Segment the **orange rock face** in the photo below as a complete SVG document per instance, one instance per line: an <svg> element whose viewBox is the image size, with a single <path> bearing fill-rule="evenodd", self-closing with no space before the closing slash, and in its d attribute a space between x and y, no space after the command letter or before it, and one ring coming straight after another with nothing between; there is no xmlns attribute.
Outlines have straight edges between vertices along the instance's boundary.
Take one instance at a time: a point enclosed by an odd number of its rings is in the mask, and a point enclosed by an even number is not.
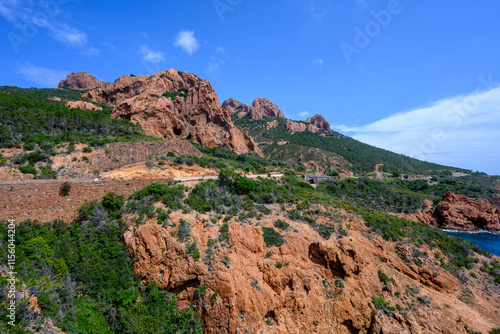
<svg viewBox="0 0 500 334"><path fill-rule="evenodd" d="M169 69L150 76L141 75L136 77L124 76L117 79L113 85L108 88L101 88L90 91L83 96L83 100L104 103L114 107L111 117L121 119L126 119L135 123L139 123L148 134L159 137L169 139L176 136L189 137L199 144L209 147L222 146L227 148L238 154L254 151L261 154L253 139L246 133L239 130L232 122L228 111L221 107L217 96L211 84L193 74Z"/></svg>
<svg viewBox="0 0 500 334"><path fill-rule="evenodd" d="M69 109L73 109L75 108L83 110L102 110L102 108L94 105L94 104L88 102L78 101L69 101L65 104Z"/></svg>
<svg viewBox="0 0 500 334"><path fill-rule="evenodd" d="M457 195L450 191L445 194L440 202L432 213L432 218L431 222L441 228L448 229L468 231L484 230L491 231L500 231L500 210L492 205L478 202L472 200L463 195Z"/></svg>
<svg viewBox="0 0 500 334"><path fill-rule="evenodd" d="M178 305L182 311L192 307L200 314L206 333L343 333L467 333L465 328L486 332L494 326L488 319L500 320L494 312L494 303L483 298L480 291L472 290L475 305L458 301L462 287L457 278L444 269L433 264L436 260L431 250L425 249L430 255L421 266L406 263L396 254L412 252L410 246L397 246L374 235L369 235L362 221L354 219L348 237L325 240L307 225L287 220L291 227L285 231L280 231L286 241L282 246L266 247L261 226L229 221L228 242L221 242L218 237L221 223L210 223L209 215L175 212L170 215L171 226L161 226L154 222L129 229L124 236L124 241L135 264L135 271L147 282L155 280L159 287L178 293ZM382 296L391 305L401 304L403 308L413 303L411 311L391 317L379 312L373 317L372 296ZM190 223L190 240L183 243L177 239L176 233L181 217ZM202 257L196 260L188 254L186 245L195 241ZM259 225L270 227L280 209L277 205L271 216L260 220ZM389 284L383 283L379 277L379 270L392 279ZM427 306L417 301L417 295L432 302ZM203 286L207 288L203 294L195 289ZM397 297L396 291L406 294L404 298ZM490 303L489 309L481 307Z"/></svg>
<svg viewBox="0 0 500 334"><path fill-rule="evenodd" d="M284 118L283 114L278 107L267 98L260 98L254 100L249 114L249 119L260 120L264 116L276 118Z"/></svg>
<svg viewBox="0 0 500 334"><path fill-rule="evenodd" d="M233 98L231 98L223 102L222 107L223 108L227 110L228 110L231 115L238 112L244 112L246 113L250 111L250 107L247 105L240 102Z"/></svg>
<svg viewBox="0 0 500 334"><path fill-rule="evenodd" d="M320 129L325 130L330 132L331 130L330 125L322 115L319 115L317 114L305 120L306 123L310 123L315 125Z"/></svg>
<svg viewBox="0 0 500 334"><path fill-rule="evenodd" d="M305 132L308 128L307 124L295 122L290 120L287 120L286 124L286 128L289 133L293 134L299 132Z"/></svg>
<svg viewBox="0 0 500 334"><path fill-rule="evenodd" d="M266 98L259 98L254 100L251 107L245 104L239 102L233 98L231 98L223 102L222 107L227 110L228 110L231 115L237 113L237 119L241 119L246 116L250 119L255 120L260 120L264 117L280 118L284 118L284 114L280 110L277 105L276 105Z"/></svg>
<svg viewBox="0 0 500 334"><path fill-rule="evenodd" d="M72 73L68 74L67 78L59 83L58 88L67 88L77 90L85 90L97 88L107 88L112 84L107 82L102 82L92 75L88 73L84 72L77 73Z"/></svg>

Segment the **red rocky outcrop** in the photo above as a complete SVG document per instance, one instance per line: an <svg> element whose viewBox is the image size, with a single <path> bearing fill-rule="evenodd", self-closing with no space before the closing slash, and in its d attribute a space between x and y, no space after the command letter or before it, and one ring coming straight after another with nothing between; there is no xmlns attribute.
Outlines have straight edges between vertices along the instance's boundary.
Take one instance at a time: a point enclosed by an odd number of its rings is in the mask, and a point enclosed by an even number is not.
<svg viewBox="0 0 500 334"><path fill-rule="evenodd" d="M487 230L496 232L500 231L500 210L488 203L481 203L470 199L463 195L457 195L450 191L443 196L442 200L433 211L429 212L420 219L423 222L429 223L432 225L436 225L444 229L467 231Z"/></svg>
<svg viewBox="0 0 500 334"><path fill-rule="evenodd" d="M230 114L232 115L239 112L243 112L247 113L250 111L250 107L247 105L240 102L233 98L231 98L223 102L222 107L223 108L229 111Z"/></svg>
<svg viewBox="0 0 500 334"><path fill-rule="evenodd" d="M330 125L322 115L317 114L305 120L306 123L310 123L315 125L320 129L328 131L331 131Z"/></svg>
<svg viewBox="0 0 500 334"><path fill-rule="evenodd" d="M208 147L223 146L239 154L254 151L261 154L259 149L251 137L246 133L241 131L232 123L229 112L221 107L215 90L209 82L201 79L195 75L185 72L179 72L173 69L169 69L150 76L143 75L135 77L129 76L121 76L109 88L100 88L90 91L83 96L82 100L108 104L114 107L111 117L119 119L126 119L139 124L150 135L168 139L178 136L192 138L195 142Z"/></svg>
<svg viewBox="0 0 500 334"><path fill-rule="evenodd" d="M65 104L67 108L72 109L91 110L102 110L102 108L93 104L88 102L78 101L69 101Z"/></svg>
<svg viewBox="0 0 500 334"><path fill-rule="evenodd" d="M74 72L69 74L65 80L60 81L58 88L65 88L77 90L85 90L97 88L109 88L112 84L108 82L103 82L99 80L94 76L88 73L84 72L74 73Z"/></svg>

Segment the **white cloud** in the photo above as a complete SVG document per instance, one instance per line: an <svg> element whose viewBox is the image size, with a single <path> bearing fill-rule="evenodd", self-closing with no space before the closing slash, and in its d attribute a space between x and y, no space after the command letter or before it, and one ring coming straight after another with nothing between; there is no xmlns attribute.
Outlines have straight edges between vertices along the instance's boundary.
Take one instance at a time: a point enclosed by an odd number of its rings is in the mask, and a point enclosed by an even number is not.
<svg viewBox="0 0 500 334"><path fill-rule="evenodd" d="M47 4L37 3L33 1L19 0L0 0L0 15L12 23L14 27L21 30L25 30L27 25L31 25L31 31L29 39L35 38L39 32L45 30L56 41L80 51L84 54L94 56L99 53L96 48L88 46L88 39L85 33L67 23L65 23L61 17L62 10L62 6L54 2L54 4L49 4L47 8L41 8Z"/></svg>
<svg viewBox="0 0 500 334"><path fill-rule="evenodd" d="M163 52L151 50L148 46L143 44L139 46L139 54L143 56L142 60L145 62L152 63L157 63L165 61L164 54Z"/></svg>
<svg viewBox="0 0 500 334"><path fill-rule="evenodd" d="M178 33L179 34L175 37L174 46L178 46L180 47L186 52L190 55L191 55L199 48L199 44L198 40L194 37L194 32L189 30L183 30Z"/></svg>
<svg viewBox="0 0 500 334"><path fill-rule="evenodd" d="M500 158L497 153L500 139L500 86L484 91L442 100L425 107L393 115L370 124L358 127L336 126L338 130L366 143L423 160L459 167L474 169L491 173L500 174Z"/></svg>
<svg viewBox="0 0 500 334"><path fill-rule="evenodd" d="M315 60L314 58L312 62L313 66L322 67L322 66L324 63L323 59L319 58L316 58Z"/></svg>
<svg viewBox="0 0 500 334"><path fill-rule="evenodd" d="M65 78L70 71L59 70L36 66L28 62L23 65L19 66L14 72L24 77L28 81L33 82L39 85L39 87L45 87L52 88L57 87L59 82Z"/></svg>
<svg viewBox="0 0 500 334"><path fill-rule="evenodd" d="M57 27L50 24L46 25L51 31L55 40L60 42L66 45L73 46L84 46L87 42L87 35L84 33L76 29L71 27L64 24Z"/></svg>
<svg viewBox="0 0 500 334"><path fill-rule="evenodd" d="M302 118L306 118L309 114L309 113L308 111L304 111L300 113L299 112L299 116Z"/></svg>

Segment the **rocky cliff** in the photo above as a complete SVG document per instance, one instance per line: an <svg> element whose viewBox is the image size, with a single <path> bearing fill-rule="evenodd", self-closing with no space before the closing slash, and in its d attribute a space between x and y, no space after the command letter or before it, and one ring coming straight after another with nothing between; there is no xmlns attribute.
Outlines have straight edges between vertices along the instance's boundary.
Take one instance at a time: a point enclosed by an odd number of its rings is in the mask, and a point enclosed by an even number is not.
<svg viewBox="0 0 500 334"><path fill-rule="evenodd" d="M65 88L77 90L87 90L97 88L109 88L112 84L108 82L103 82L99 80L94 76L88 73L84 72L74 73L69 73L66 79L61 81L58 86L60 88Z"/></svg>
<svg viewBox="0 0 500 334"><path fill-rule="evenodd" d="M250 107L247 105L240 102L233 98L231 98L223 102L222 107L223 108L229 111L230 114L232 115L238 112L244 112L246 113L250 111Z"/></svg>
<svg viewBox="0 0 500 334"><path fill-rule="evenodd" d="M81 98L85 101L90 101L107 104L114 107L111 117L119 119L126 119L139 124L150 135L168 139L176 136L187 137L200 144L207 147L223 146L239 154L253 151L262 154L253 140L248 134L241 131L232 123L229 112L221 107L217 95L209 82L201 79L195 75L185 72L179 72L173 69L169 69L150 76L143 75L135 77L131 76L123 76L119 78L111 86L90 91Z"/></svg>
<svg viewBox="0 0 500 334"><path fill-rule="evenodd" d="M317 114L305 120L306 123L310 123L315 125L320 129L327 131L331 131L330 125L322 115Z"/></svg>
<svg viewBox="0 0 500 334"><path fill-rule="evenodd" d="M457 195L450 191L443 196L442 200L433 211L429 211L421 217L421 221L432 224L444 229L467 231L471 231L484 230L496 232L500 231L500 210L492 205L487 203L481 203L470 199L463 195Z"/></svg>
<svg viewBox="0 0 500 334"><path fill-rule="evenodd" d="M247 117L253 120L260 120L264 117L280 118L284 118L284 115L278 107L267 98L259 98L254 100L251 107L238 101L231 97L230 99L223 102L222 107L232 114L237 114L237 119L242 119L240 118Z"/></svg>
<svg viewBox="0 0 500 334"><path fill-rule="evenodd" d="M461 301L463 287L457 278L439 266L432 250L425 248L428 257L422 258L419 266L404 260L397 254L410 254L414 251L410 245L392 243L369 233L361 219L350 220L348 237L338 237L325 240L309 226L283 218L280 207L275 204L272 213L253 225L230 219L227 232L221 238L222 224L207 214L171 214L168 226L161 226L155 222L130 229L123 236L130 255L135 261L135 271L147 282L155 280L160 288L177 293L179 308L184 311L194 306L205 325L206 333L392 333L467 333L467 329L488 331L492 325L488 319L496 318L493 302L486 300L478 286L467 285L467 302ZM271 226L278 216L291 225L283 233L284 245L268 247L263 237L262 226ZM191 237L189 243L194 242L202 255L201 260L190 256L187 246L178 240L176 225L188 224ZM376 312L373 307L374 296L383 296L379 306L386 311ZM390 305L397 305L399 311L392 315ZM318 217L317 223L326 222L325 218Z"/></svg>

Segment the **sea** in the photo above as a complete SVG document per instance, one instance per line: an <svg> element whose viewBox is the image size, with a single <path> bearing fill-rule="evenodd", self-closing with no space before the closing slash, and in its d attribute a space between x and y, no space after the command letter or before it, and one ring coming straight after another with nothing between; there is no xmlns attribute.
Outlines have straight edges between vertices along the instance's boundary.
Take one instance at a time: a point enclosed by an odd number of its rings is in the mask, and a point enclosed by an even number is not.
<svg viewBox="0 0 500 334"><path fill-rule="evenodd" d="M444 231L449 235L455 236L455 237L464 239L472 242L482 249L495 255L500 256L500 234L494 234L487 232L476 232L472 233L462 232Z"/></svg>

